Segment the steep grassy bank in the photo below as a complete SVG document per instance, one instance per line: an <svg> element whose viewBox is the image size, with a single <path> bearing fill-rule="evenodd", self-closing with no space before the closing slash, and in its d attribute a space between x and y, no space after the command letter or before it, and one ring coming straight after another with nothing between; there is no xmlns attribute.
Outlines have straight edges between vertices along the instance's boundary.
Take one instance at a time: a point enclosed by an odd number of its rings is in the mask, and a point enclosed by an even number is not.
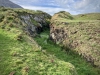
<svg viewBox="0 0 100 75"><path fill-rule="evenodd" d="M72 51L68 49L65 50L67 51L64 50L59 46L55 44L47 38L49 38L49 31L48 30L46 31L41 33L40 36L41 37L36 37L35 39L40 46L41 46L41 50L45 53L45 50L47 54L48 53L52 55L58 59L65 62L68 62L72 63L75 67L78 73L78 75L100 75L100 70L96 68L95 68L90 64L87 62L77 54ZM52 60L53 61L55 61L54 57ZM64 67L63 65L62 67ZM63 75L62 73L61 75Z"/></svg>
<svg viewBox="0 0 100 75"><path fill-rule="evenodd" d="M75 51L84 58L86 59L86 61L90 62L92 65L97 67L100 68L100 13L83 14L82 14L74 16L67 12L62 11L62 12L57 13L52 17L50 27L50 38L56 43L62 46L71 48L74 52Z"/></svg>

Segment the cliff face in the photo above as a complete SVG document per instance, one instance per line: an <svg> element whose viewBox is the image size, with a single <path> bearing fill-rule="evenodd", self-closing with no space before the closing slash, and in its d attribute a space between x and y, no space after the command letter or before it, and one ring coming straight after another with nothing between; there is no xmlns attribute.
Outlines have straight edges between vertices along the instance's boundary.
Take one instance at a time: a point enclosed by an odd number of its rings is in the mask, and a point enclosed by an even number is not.
<svg viewBox="0 0 100 75"><path fill-rule="evenodd" d="M0 6L8 7L13 8L22 8L22 7L14 3L9 0L0 0Z"/></svg>
<svg viewBox="0 0 100 75"><path fill-rule="evenodd" d="M62 46L64 46L65 49L66 47L71 49L72 50L76 52L83 57L89 62L93 64L94 66L98 66L100 69L100 34L99 36L100 32L100 13L84 14L73 16L72 15L67 13L68 12L61 12L57 13L52 17L50 27L50 39L51 39L56 43Z"/></svg>
<svg viewBox="0 0 100 75"><path fill-rule="evenodd" d="M10 29L12 27L17 27L21 29L27 34L34 37L35 36L39 33L43 31L43 29L49 27L49 24L48 24L51 17L50 15L44 12L40 11L34 11L22 9L8 9L1 7L1 11L2 11L0 15L1 15L1 19L0 17L1 23L1 27L5 29Z"/></svg>

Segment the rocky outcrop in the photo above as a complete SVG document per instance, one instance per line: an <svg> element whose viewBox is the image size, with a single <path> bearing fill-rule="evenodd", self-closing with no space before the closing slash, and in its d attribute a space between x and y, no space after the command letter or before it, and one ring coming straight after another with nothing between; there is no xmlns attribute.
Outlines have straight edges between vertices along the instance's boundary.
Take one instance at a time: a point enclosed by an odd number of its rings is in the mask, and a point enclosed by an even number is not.
<svg viewBox="0 0 100 75"><path fill-rule="evenodd" d="M39 33L43 31L43 29L47 27L47 29L49 25L46 19L50 19L50 15L45 14L43 13L44 14L41 13L39 14L26 14L20 15L20 17L23 23L25 23L26 27L25 25L25 31L28 31L28 34L31 35L35 36L37 32L38 33Z"/></svg>
<svg viewBox="0 0 100 75"><path fill-rule="evenodd" d="M61 13L57 13L52 17L50 27L50 39L52 40L56 43L64 47L65 48L69 48L74 51L75 51L89 62L93 64L91 65L98 66L100 69L100 38L99 34L100 30L99 32L100 26L100 21L95 18L97 17L91 19L95 19L93 20L90 19L86 20L81 20L82 19L86 18L84 16L83 18L81 17L82 18L78 17L76 18L75 16L71 16L71 15L69 16L73 17L73 19L69 19L64 17L59 17L58 15L64 14L60 12ZM80 19L79 18L81 19L79 20L76 19ZM97 15L99 14L94 14ZM90 14L89 15L90 17ZM92 15L91 16L92 18Z"/></svg>
<svg viewBox="0 0 100 75"><path fill-rule="evenodd" d="M44 29L49 27L49 21L51 18L52 17L48 14L44 12L40 11L34 11L22 9L9 9L11 8L7 9L3 7L0 8L2 9L0 10L5 11L5 15L3 14L0 14L1 15L2 15L1 20L0 18L1 22L1 25L2 23L1 27L6 28L7 28L7 25L11 27L18 27L22 29L25 33L33 37L35 36L44 30Z"/></svg>

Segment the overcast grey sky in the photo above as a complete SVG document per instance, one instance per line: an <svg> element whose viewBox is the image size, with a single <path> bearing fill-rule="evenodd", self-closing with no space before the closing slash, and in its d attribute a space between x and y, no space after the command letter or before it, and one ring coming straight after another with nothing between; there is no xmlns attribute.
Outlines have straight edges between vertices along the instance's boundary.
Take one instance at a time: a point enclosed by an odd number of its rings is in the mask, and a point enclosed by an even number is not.
<svg viewBox="0 0 100 75"><path fill-rule="evenodd" d="M72 14L76 14L87 13L100 12L100 0L9 0L11 1L17 4L18 4L24 8L28 9L37 10L41 10L46 12L52 15L57 12L62 11L66 11L71 13Z"/></svg>

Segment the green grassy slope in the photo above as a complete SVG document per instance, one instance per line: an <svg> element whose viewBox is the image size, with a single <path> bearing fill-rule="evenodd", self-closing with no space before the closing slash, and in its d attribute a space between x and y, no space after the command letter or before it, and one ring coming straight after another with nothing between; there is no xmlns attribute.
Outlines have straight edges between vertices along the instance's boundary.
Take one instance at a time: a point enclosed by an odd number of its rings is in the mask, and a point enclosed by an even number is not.
<svg viewBox="0 0 100 75"><path fill-rule="evenodd" d="M4 30L0 29L0 74L3 75L13 74L16 75L59 75L57 74L62 75L62 74L65 75L77 75L75 70L74 66L67 62L60 60L52 54L47 53L46 50L41 51L41 47L38 45L37 44L33 39L32 41L32 37L30 41L28 38L30 37L23 35L23 40L20 41L16 40L16 35L18 34L12 32L8 32Z"/></svg>
<svg viewBox="0 0 100 75"><path fill-rule="evenodd" d="M100 20L100 13L89 13L87 14L81 14L72 16L74 17L74 19L79 20Z"/></svg>

